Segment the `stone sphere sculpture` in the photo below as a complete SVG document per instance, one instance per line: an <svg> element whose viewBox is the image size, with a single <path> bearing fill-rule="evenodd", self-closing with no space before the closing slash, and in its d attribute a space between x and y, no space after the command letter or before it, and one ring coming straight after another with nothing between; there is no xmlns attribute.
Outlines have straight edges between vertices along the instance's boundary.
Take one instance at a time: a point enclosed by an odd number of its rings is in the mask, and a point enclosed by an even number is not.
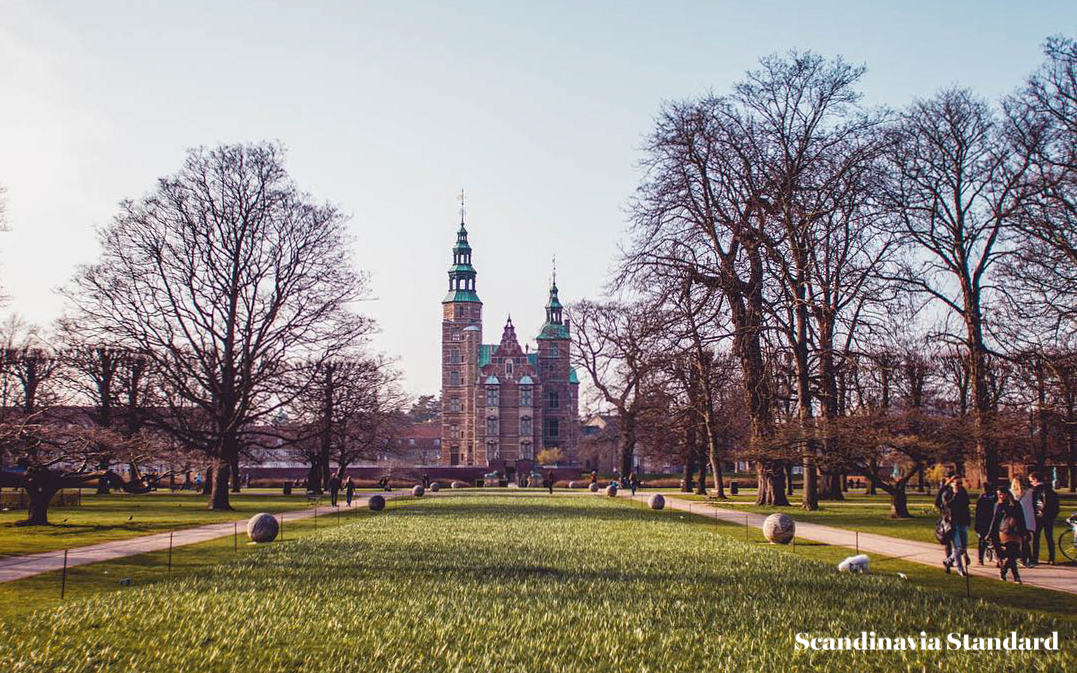
<svg viewBox="0 0 1077 673"><path fill-rule="evenodd" d="M591 482L589 488L590 492L596 493L599 491L599 487L597 482Z"/></svg>
<svg viewBox="0 0 1077 673"><path fill-rule="evenodd" d="M259 513L250 518L247 525L247 533L250 540L256 543L265 543L272 542L278 535L280 526L278 521L273 515L266 513Z"/></svg>
<svg viewBox="0 0 1077 673"><path fill-rule="evenodd" d="M375 494L370 497L368 501L368 505L369 509L376 512L384 509L385 505L385 500L383 496Z"/></svg>
<svg viewBox="0 0 1077 673"><path fill-rule="evenodd" d="M421 485L415 485L412 490L413 496L420 497L424 495L425 491L424 487Z"/></svg>
<svg viewBox="0 0 1077 673"><path fill-rule="evenodd" d="M776 513L767 517L764 522L762 530L765 538L772 543L783 544L788 544L793 538L795 534L795 521L789 516L782 513Z"/></svg>
<svg viewBox="0 0 1077 673"><path fill-rule="evenodd" d="M577 487L577 485L575 481L569 481L568 486L569 489L573 489Z"/></svg>
<svg viewBox="0 0 1077 673"><path fill-rule="evenodd" d="M440 489L440 484L437 482L433 482L430 484L430 488L431 492L438 492Z"/></svg>
<svg viewBox="0 0 1077 673"><path fill-rule="evenodd" d="M664 508L665 504L665 499L663 495L659 493L655 493L650 496L648 500L648 504L650 508L656 510L660 510Z"/></svg>
<svg viewBox="0 0 1077 673"><path fill-rule="evenodd" d="M610 483L605 490L607 496L612 497L616 497L618 490L618 486L614 483Z"/></svg>
<svg viewBox="0 0 1077 673"><path fill-rule="evenodd" d="M453 481L451 484L451 488L455 489L464 488L465 484L463 482L457 481Z"/></svg>

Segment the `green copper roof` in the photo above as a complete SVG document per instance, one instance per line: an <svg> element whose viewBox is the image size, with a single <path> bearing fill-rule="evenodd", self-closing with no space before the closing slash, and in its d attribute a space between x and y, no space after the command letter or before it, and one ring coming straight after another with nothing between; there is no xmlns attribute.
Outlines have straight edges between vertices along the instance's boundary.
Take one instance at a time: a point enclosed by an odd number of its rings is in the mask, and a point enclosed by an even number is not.
<svg viewBox="0 0 1077 673"><path fill-rule="evenodd" d="M471 250L468 242L466 229L462 221L457 236L457 242L454 248L455 251L460 251Z"/></svg>
<svg viewBox="0 0 1077 673"><path fill-rule="evenodd" d="M558 289L555 282L551 287L549 294L549 299L546 308L563 308L563 307L559 300L558 293Z"/></svg>
<svg viewBox="0 0 1077 673"><path fill-rule="evenodd" d="M496 346L492 344L484 344L480 345L478 365L480 368L490 363L492 358L492 353Z"/></svg>
<svg viewBox="0 0 1077 673"><path fill-rule="evenodd" d="M548 322L542 328L536 339L541 340L552 340L559 339L568 340L570 337L567 327L563 324Z"/></svg>
<svg viewBox="0 0 1077 673"><path fill-rule="evenodd" d="M527 354L527 359L529 364L537 368L538 366L538 352L532 352Z"/></svg>
<svg viewBox="0 0 1077 673"><path fill-rule="evenodd" d="M444 298L442 303L459 302L482 303L474 290L450 290Z"/></svg>
<svg viewBox="0 0 1077 673"><path fill-rule="evenodd" d="M569 383L578 385L579 381L576 370L570 366L569 375Z"/></svg>
<svg viewBox="0 0 1077 673"><path fill-rule="evenodd" d="M474 267L470 264L455 264L449 267L449 274L464 272L465 273L475 273Z"/></svg>

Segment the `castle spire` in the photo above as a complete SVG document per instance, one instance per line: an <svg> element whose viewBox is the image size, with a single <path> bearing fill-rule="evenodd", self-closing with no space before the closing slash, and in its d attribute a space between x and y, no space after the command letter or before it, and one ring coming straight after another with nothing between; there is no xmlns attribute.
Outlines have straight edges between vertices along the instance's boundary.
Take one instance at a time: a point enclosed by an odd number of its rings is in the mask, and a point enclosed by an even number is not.
<svg viewBox="0 0 1077 673"><path fill-rule="evenodd" d="M559 299L559 292L556 282L556 267L554 266L550 285L548 301L545 308L546 316L546 321L537 339L569 339L568 327L563 322L563 307Z"/></svg>
<svg viewBox="0 0 1077 673"><path fill-rule="evenodd" d="M470 302L481 303L476 293L476 272L471 263L472 249L468 241L468 233L464 221L465 211L463 203L464 193L462 189L458 198L461 202L461 220L457 234L456 243L452 250L453 263L448 272L449 280L448 293L442 303L457 302Z"/></svg>

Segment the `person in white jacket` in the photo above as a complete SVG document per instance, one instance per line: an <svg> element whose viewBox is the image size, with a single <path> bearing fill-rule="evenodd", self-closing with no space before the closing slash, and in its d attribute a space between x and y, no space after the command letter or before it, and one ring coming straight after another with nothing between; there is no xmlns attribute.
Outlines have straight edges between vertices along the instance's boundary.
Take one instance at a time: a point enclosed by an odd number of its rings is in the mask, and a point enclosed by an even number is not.
<svg viewBox="0 0 1077 673"><path fill-rule="evenodd" d="M1023 565L1028 568L1033 562L1031 555L1031 538L1035 535L1036 525L1035 511L1033 500L1033 490L1028 482L1022 477L1014 477L1011 481L1011 492L1015 501L1020 504L1024 516L1026 528L1029 534L1025 536L1021 546L1021 556Z"/></svg>

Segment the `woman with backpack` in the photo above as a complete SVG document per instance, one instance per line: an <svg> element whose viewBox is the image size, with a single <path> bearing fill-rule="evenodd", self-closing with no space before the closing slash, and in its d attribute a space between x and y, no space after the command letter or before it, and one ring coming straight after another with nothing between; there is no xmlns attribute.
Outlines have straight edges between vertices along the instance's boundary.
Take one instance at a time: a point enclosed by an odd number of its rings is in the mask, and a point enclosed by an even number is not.
<svg viewBox="0 0 1077 673"><path fill-rule="evenodd" d="M978 498L975 507L974 527L978 537L978 555L979 565L984 565L985 555L989 548L993 551L993 544L990 537L990 529L992 524L997 502L996 488L988 483Z"/></svg>
<svg viewBox="0 0 1077 673"><path fill-rule="evenodd" d="M1010 491L1001 488L998 493L998 502L990 531L991 537L997 541L997 545L1000 549L1003 562L1000 572L1000 578L1005 582L1008 569L1012 570L1014 582L1021 583L1018 569L1018 560L1021 554L1021 544L1027 533L1027 529L1024 524L1024 513L1020 504L1015 501Z"/></svg>

